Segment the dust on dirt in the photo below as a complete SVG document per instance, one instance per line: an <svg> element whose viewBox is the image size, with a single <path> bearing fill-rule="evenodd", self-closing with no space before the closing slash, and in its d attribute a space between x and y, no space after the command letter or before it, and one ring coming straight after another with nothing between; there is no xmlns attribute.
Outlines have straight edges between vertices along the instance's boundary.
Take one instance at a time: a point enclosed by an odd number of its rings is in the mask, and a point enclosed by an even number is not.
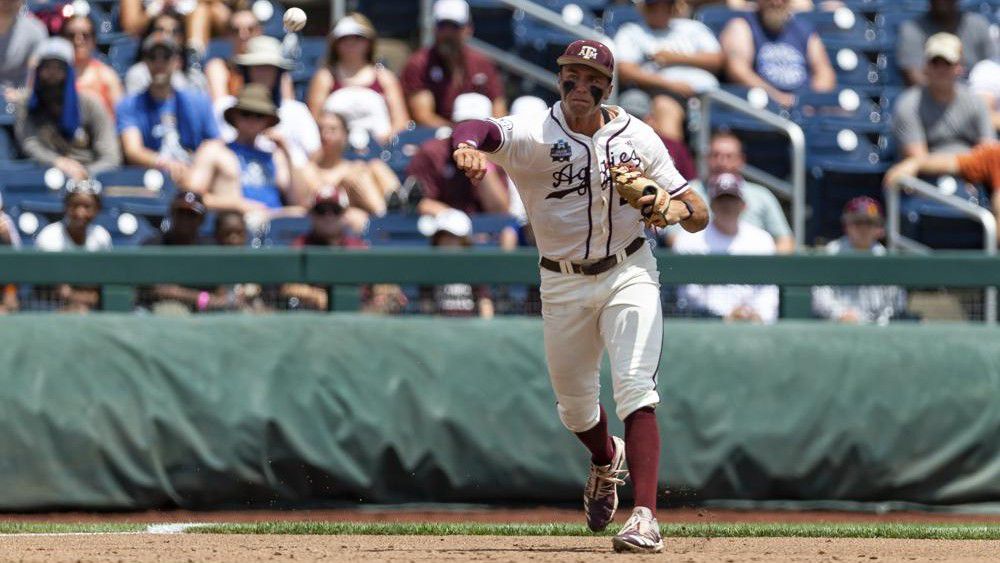
<svg viewBox="0 0 1000 563"><path fill-rule="evenodd" d="M0 539L4 560L30 562L128 562L319 561L558 561L606 561L612 554L608 537L338 536L290 536L184 534L164 535L138 534L113 534L109 535L7 536ZM752 561L901 563L938 561L967 562L992 560L1000 550L999 541L962 541L858 539L750 538L668 538L664 554L639 556L621 555L625 559L660 560L688 563L739 563Z"/></svg>

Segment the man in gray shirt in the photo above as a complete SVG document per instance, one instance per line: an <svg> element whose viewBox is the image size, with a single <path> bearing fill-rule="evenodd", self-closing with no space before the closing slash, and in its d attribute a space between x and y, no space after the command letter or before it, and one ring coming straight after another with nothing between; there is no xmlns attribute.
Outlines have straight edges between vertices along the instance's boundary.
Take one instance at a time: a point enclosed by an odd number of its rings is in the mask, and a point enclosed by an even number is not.
<svg viewBox="0 0 1000 563"><path fill-rule="evenodd" d="M893 113L893 130L901 148L901 156L908 158L925 154L929 151L940 152L964 152L982 142L994 139L995 135L985 103L964 85L960 84L962 45L957 36L946 33L938 33L928 39L925 49L925 74L927 81L926 86L913 86L900 95Z"/></svg>
<svg viewBox="0 0 1000 563"><path fill-rule="evenodd" d="M58 167L69 179L80 180L121 165L121 154L113 123L100 101L88 95L76 92L72 45L64 38L55 37L47 40L39 50L32 89L18 107L15 125L15 135L23 150L30 158L44 165Z"/></svg>
<svg viewBox="0 0 1000 563"><path fill-rule="evenodd" d="M0 5L0 89L5 96L9 96L7 89L22 89L26 84L29 63L40 45L49 36L43 23L30 14L20 14L24 4L23 0L1 0Z"/></svg>
<svg viewBox="0 0 1000 563"><path fill-rule="evenodd" d="M780 203L771 191L764 186L744 181L741 185L742 198L746 206L740 220L766 231L772 236L775 242L775 251L779 254L789 254L795 252L795 240ZM711 139L708 158L709 178L727 173L741 177L746 162L741 140L730 132L716 132ZM701 181L692 181L690 187L707 200L707 192ZM667 242L671 245L678 232L673 226L665 230Z"/></svg>
<svg viewBox="0 0 1000 563"><path fill-rule="evenodd" d="M930 0L930 10L924 15L903 23L900 27L897 39L897 61L909 85L926 84L926 77L924 73L924 62L920 55L927 39L934 34L941 32L947 32L958 36L964 46L963 73L967 71L980 61L996 57L998 53L998 44L991 38L989 21L980 14L960 11L958 0Z"/></svg>

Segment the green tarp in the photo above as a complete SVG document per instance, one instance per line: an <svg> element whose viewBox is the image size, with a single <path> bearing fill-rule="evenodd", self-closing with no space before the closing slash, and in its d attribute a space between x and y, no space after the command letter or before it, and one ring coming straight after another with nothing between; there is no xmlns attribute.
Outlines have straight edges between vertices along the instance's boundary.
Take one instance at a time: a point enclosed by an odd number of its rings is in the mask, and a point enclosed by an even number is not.
<svg viewBox="0 0 1000 563"><path fill-rule="evenodd" d="M234 506L301 505L330 502L577 502L588 462L584 451L558 421L544 366L539 319L456 320L329 315L218 316L194 317L24 315L0 319L0 510L16 510ZM661 482L675 500L689 498L900 500L933 504L997 500L1000 489L1000 330L971 326L845 327L804 322L765 327L698 322L667 322L660 379L663 452Z"/></svg>

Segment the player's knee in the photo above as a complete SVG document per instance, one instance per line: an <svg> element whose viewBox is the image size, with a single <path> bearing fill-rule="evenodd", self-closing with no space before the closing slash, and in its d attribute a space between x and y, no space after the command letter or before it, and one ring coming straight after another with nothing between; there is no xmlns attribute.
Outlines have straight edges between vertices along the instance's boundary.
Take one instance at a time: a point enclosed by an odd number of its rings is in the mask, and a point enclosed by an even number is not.
<svg viewBox="0 0 1000 563"><path fill-rule="evenodd" d="M647 389L628 389L615 394L616 408L616 414L620 420L624 421L627 417L636 412L646 408L653 408L658 404L660 399L656 390L651 387Z"/></svg>
<svg viewBox="0 0 1000 563"><path fill-rule="evenodd" d="M585 403L581 402L574 403L573 401L561 401L558 405L558 411L560 419L564 426L573 433L584 432L594 427L600 419L600 412L599 405L595 402L590 401Z"/></svg>

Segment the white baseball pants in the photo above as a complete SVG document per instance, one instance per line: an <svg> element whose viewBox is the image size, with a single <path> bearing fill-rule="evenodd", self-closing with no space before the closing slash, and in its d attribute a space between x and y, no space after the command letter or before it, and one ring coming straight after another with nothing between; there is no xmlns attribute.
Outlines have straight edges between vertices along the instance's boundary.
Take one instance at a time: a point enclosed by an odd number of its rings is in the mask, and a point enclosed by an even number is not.
<svg viewBox="0 0 1000 563"><path fill-rule="evenodd" d="M572 432L583 432L595 426L599 419L599 369L604 350L608 350L617 415L621 420L640 408L657 404L656 375L661 354L663 325L658 272L655 259L648 244L644 245L619 265L600 275L568 274L541 269L541 295L545 346L551 383L558 402L558 413L563 424Z"/></svg>

